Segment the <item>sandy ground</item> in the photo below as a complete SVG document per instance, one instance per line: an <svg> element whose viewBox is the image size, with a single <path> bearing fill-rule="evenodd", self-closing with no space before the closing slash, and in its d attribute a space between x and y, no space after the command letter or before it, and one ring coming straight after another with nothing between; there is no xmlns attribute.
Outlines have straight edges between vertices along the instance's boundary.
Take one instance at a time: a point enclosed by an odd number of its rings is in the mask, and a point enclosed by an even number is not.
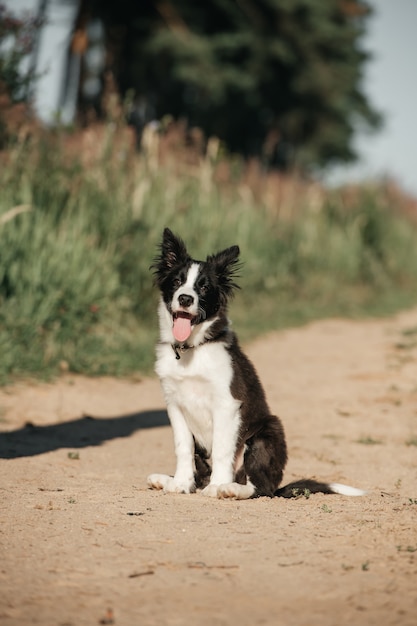
<svg viewBox="0 0 417 626"><path fill-rule="evenodd" d="M318 495L291 500L262 498L243 502L210 500L198 495L168 495L146 489L148 473L174 471L173 442L157 380L88 379L68 376L52 384L22 384L0 390L0 623L5 626L34 624L65 626L108 624L128 626L259 624L293 626L394 625L417 625L417 350L417 309L388 320L357 322L332 320L269 335L247 347L264 383L272 409L283 418L291 455L283 483L303 477L343 482L369 490L368 496L358 498Z"/></svg>

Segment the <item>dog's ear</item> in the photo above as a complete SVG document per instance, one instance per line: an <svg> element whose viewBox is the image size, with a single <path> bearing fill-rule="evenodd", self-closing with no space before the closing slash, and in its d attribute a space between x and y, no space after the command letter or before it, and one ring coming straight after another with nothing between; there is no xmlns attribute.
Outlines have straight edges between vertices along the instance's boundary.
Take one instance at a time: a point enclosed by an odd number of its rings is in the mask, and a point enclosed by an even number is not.
<svg viewBox="0 0 417 626"><path fill-rule="evenodd" d="M163 237L161 247L161 255L168 269L171 269L189 260L189 256L184 243L182 239L174 235L169 228L164 228Z"/></svg>
<svg viewBox="0 0 417 626"><path fill-rule="evenodd" d="M236 244L214 255L207 257L207 263L213 266L223 293L226 297L230 297L235 289L239 289L239 285L233 281L238 276L241 266L239 259L240 249Z"/></svg>
<svg viewBox="0 0 417 626"><path fill-rule="evenodd" d="M160 246L160 254L156 256L150 268L154 272L157 282L160 283L163 281L163 277L174 268L186 262L190 259L184 243L179 237L175 236L169 228L165 228L163 232L163 237Z"/></svg>

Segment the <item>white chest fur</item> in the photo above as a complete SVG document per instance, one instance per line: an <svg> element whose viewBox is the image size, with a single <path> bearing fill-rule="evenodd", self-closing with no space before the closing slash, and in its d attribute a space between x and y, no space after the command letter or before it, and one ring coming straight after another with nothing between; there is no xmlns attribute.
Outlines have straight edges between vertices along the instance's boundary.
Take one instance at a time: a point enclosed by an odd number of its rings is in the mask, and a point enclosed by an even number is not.
<svg viewBox="0 0 417 626"><path fill-rule="evenodd" d="M177 360L170 344L160 344L157 348L157 354L156 371L161 381L170 417L172 422L172 415L180 411L189 429L199 443L211 454L216 431L219 438L222 432L232 434L232 441L236 442L240 421L239 402L232 397L230 389L233 376L232 364L228 353L222 343L207 343L181 354L181 358Z"/></svg>

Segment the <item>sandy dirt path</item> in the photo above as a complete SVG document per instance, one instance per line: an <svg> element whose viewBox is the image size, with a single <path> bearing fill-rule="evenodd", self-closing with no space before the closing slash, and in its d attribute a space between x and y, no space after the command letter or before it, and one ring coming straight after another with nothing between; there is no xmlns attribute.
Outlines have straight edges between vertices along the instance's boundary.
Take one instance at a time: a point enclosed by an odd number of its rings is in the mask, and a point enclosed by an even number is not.
<svg viewBox="0 0 417 626"><path fill-rule="evenodd" d="M199 495L166 495L146 489L148 473L174 471L173 441L157 380L90 379L68 376L52 384L21 384L0 390L0 623L4 626L44 625L71 626L106 624L121 626L243 625L324 626L416 626L417 614L417 309L386 320L357 322L337 320L317 322L302 328L271 334L247 347L264 383L271 407L284 420L290 455L284 483L303 477L343 482L369 490L363 498L317 495L290 500L262 498L243 502L208 500Z"/></svg>

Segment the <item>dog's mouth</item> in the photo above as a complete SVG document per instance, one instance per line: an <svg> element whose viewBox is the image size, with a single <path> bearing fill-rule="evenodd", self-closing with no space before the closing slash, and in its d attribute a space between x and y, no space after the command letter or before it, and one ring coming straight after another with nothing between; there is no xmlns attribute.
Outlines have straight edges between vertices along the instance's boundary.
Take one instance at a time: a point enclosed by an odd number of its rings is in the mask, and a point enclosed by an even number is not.
<svg viewBox="0 0 417 626"><path fill-rule="evenodd" d="M190 337L192 330L192 325L195 324L196 317L185 311L178 311L173 313L173 332L175 339L179 342L184 342Z"/></svg>

